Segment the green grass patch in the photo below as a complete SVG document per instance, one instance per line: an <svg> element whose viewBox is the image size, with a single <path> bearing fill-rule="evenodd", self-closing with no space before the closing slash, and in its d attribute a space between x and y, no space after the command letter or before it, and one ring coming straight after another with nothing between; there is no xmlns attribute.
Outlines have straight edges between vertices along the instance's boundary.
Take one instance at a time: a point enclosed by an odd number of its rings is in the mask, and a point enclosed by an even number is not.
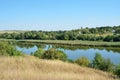
<svg viewBox="0 0 120 80"><path fill-rule="evenodd" d="M102 42L98 41L87 41L73 40L68 40L70 41L64 40L16 40L19 42L24 42L33 43L37 43L50 44L55 44L68 45L81 46L94 46L98 47L96 46L110 47L120 47L120 42L104 42L100 41Z"/></svg>

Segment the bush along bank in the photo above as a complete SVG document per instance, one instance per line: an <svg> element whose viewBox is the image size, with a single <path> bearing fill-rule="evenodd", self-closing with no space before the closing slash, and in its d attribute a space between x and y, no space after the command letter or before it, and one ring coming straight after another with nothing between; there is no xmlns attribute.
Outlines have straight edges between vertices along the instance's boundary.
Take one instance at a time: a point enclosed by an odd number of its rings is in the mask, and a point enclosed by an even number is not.
<svg viewBox="0 0 120 80"><path fill-rule="evenodd" d="M103 58L100 53L96 53L96 54L93 61L88 60L87 58L83 56L84 57L81 57L78 59L74 61L67 59L67 57L65 53L63 51L54 49L55 48L51 48L47 50L46 50L39 48L41 49L39 49L34 53L30 54L41 59L46 59L57 60L55 59L59 60L66 61L78 64L79 65L84 67L88 67L104 71L112 73L118 76L119 78L120 76L120 65L114 65L109 58L107 59Z"/></svg>
<svg viewBox="0 0 120 80"><path fill-rule="evenodd" d="M0 42L0 56L19 56L23 55L19 50L18 52L16 48L15 47L15 46L12 45L8 42Z"/></svg>

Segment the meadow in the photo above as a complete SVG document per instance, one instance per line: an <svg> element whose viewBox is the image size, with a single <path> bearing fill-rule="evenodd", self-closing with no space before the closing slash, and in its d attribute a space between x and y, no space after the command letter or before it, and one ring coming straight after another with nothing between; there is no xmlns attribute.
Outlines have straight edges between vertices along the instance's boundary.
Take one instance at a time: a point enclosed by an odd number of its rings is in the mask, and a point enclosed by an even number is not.
<svg viewBox="0 0 120 80"><path fill-rule="evenodd" d="M114 79L115 75L114 77L112 74L98 70L93 69L85 67L82 67L76 64L65 62L57 60L45 60L36 58L32 56L25 56L23 57L19 56L7 57L5 56L3 57L4 56L0 57L0 80L117 80L119 79Z"/></svg>
<svg viewBox="0 0 120 80"><path fill-rule="evenodd" d="M38 43L49 44L55 44L68 45L81 46L97 46L110 47L120 47L120 42L110 42L96 41L88 41L74 40L17 40L15 41L22 42L34 43Z"/></svg>

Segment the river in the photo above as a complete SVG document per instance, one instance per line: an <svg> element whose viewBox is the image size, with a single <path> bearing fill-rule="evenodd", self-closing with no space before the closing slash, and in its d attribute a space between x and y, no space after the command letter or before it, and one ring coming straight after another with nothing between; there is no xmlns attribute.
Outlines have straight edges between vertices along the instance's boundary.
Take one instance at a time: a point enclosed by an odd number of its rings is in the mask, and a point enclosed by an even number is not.
<svg viewBox="0 0 120 80"><path fill-rule="evenodd" d="M31 55L29 54L33 53L39 49L37 48L42 48L46 50L48 50L50 48L55 48L61 50L65 52L65 54L67 54L68 59L75 60L83 56L87 57L89 60L93 60L96 53L100 53L104 58L108 58L115 64L119 64L120 62L120 48L118 47L96 47L82 46L75 46L61 45L57 45L43 44L21 44L23 43L15 45L17 49L17 50L21 51L26 54Z"/></svg>

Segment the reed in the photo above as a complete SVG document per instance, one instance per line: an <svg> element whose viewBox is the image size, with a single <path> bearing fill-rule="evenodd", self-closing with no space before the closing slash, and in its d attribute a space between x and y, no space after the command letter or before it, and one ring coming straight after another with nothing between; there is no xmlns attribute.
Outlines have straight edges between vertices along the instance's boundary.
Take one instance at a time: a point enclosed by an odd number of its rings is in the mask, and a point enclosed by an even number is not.
<svg viewBox="0 0 120 80"><path fill-rule="evenodd" d="M68 40L69 41L61 40L18 40L16 41L22 42L35 43L49 44L55 44L68 45L81 46L97 46L110 47L120 47L120 42L110 42L96 41L87 41L73 40L74 41Z"/></svg>

